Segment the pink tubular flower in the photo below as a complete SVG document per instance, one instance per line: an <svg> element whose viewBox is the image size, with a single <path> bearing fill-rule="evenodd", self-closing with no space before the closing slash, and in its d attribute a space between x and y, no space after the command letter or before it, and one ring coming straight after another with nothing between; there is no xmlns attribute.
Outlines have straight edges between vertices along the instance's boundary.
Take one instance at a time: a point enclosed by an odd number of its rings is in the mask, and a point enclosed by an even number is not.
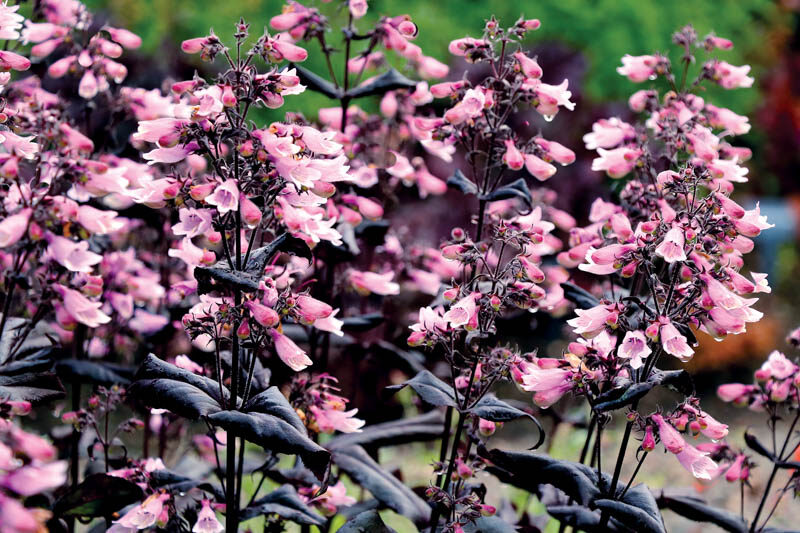
<svg viewBox="0 0 800 533"><path fill-rule="evenodd" d="M574 152L561 144L557 142L547 140L541 137L535 137L534 142L544 151L546 160L552 160L562 165L568 165L574 162L576 157Z"/></svg>
<svg viewBox="0 0 800 533"><path fill-rule="evenodd" d="M647 344L647 340L645 336L642 332L638 331L628 331L618 349L618 356L624 359L630 359L630 366L635 369L640 368L643 364L643 359L647 357L651 354L651 350Z"/></svg>
<svg viewBox="0 0 800 533"><path fill-rule="evenodd" d="M471 294L463 298L456 303L445 313L444 318L449 324L453 328L464 326L469 330L476 329L478 325L478 312L479 308L476 304L476 298L480 296L480 292L476 294Z"/></svg>
<svg viewBox="0 0 800 533"><path fill-rule="evenodd" d="M67 461L58 461L42 465L32 464L24 466L13 471L4 476L0 482L5 487L22 496L30 496L59 487L65 483L67 479Z"/></svg>
<svg viewBox="0 0 800 533"><path fill-rule="evenodd" d="M797 373L799 369L798 366L793 363L782 353L776 350L774 350L760 368L760 372L762 375L777 379L785 379Z"/></svg>
<svg viewBox="0 0 800 533"><path fill-rule="evenodd" d="M311 406L310 409L313 414L319 428L322 432L331 433L335 431L339 431L343 433L347 433L362 432L361 427L365 424L364 420L354 418L358 410L354 409L347 411L335 409L322 409L316 406Z"/></svg>
<svg viewBox="0 0 800 533"><path fill-rule="evenodd" d="M736 66L732 65L724 61L715 61L706 67L711 71L712 77L718 83L725 89L748 88L752 86L755 79L747 75L750 70L750 65Z"/></svg>
<svg viewBox="0 0 800 533"><path fill-rule="evenodd" d="M545 181L551 177L556 173L556 167L533 154L527 154L524 156L525 162L525 166L529 173L540 181Z"/></svg>
<svg viewBox="0 0 800 533"><path fill-rule="evenodd" d="M362 18L366 14L368 7L367 0L348 0L348 7L350 12L355 19Z"/></svg>
<svg viewBox="0 0 800 533"><path fill-rule="evenodd" d="M16 53L8 51L0 50L0 70L7 71L12 70L23 71L29 69L31 64L30 60Z"/></svg>
<svg viewBox="0 0 800 533"><path fill-rule="evenodd" d="M520 51L513 54L516 60L520 70L528 77L537 79L541 77L543 73L542 69L534 59L530 58L522 52Z"/></svg>
<svg viewBox="0 0 800 533"><path fill-rule="evenodd" d="M139 505L130 510L121 518L113 523L124 527L136 530L141 529L146 529L154 526L159 519L164 509L164 503L171 497L167 494L152 494Z"/></svg>
<svg viewBox="0 0 800 533"><path fill-rule="evenodd" d="M474 89L468 89L461 101L447 111L444 116L445 120L450 123L456 125L478 116L482 114L486 103L485 95L482 91Z"/></svg>
<svg viewBox="0 0 800 533"><path fill-rule="evenodd" d="M625 147L622 147L610 150L606 150L602 148L596 148L600 157L593 159L591 170L595 171L604 171L612 178L620 178L626 175L634 168L642 153L640 149Z"/></svg>
<svg viewBox="0 0 800 533"><path fill-rule="evenodd" d="M520 170L526 162L519 150L515 145L513 139L506 139L504 142L506 149L502 157L503 163L512 170Z"/></svg>
<svg viewBox="0 0 800 533"><path fill-rule="evenodd" d="M102 306L102 302L93 302L86 298L78 291L56 284L53 289L61 296L64 304L64 308L75 320L88 326L94 328L111 321L111 318L100 310Z"/></svg>
<svg viewBox="0 0 800 533"><path fill-rule="evenodd" d="M399 294L400 285L392 281L394 273L390 271L382 274L372 272L351 270L349 273L349 280L352 287L358 292L365 295L371 293L382 295L392 295Z"/></svg>
<svg viewBox="0 0 800 533"><path fill-rule="evenodd" d="M13 245L20 240L27 230L29 220L32 210L29 208L25 208L15 214L7 217L0 222L0 248L4 249Z"/></svg>
<svg viewBox="0 0 800 533"><path fill-rule="evenodd" d="M717 472L718 466L713 460L709 458L707 452L702 452L690 444L686 443L684 449L676 454L680 464L696 478L701 479L708 480L712 479L712 475Z"/></svg>
<svg viewBox="0 0 800 533"><path fill-rule="evenodd" d="M297 372L302 370L313 364L312 360L308 356L305 352L296 345L291 339L274 329L269 329L277 354L282 361L293 370Z"/></svg>
<svg viewBox="0 0 800 533"><path fill-rule="evenodd" d="M239 207L239 201L240 193L237 184L235 180L229 179L222 184L217 186L212 194L205 198L205 202L210 205L215 206L220 214L224 214L230 211L236 211Z"/></svg>
<svg viewBox="0 0 800 533"><path fill-rule="evenodd" d="M749 469L743 465L748 456L742 454L738 454L734 461L726 471L725 476L726 481L731 482L742 480L746 480L749 475Z"/></svg>
<svg viewBox="0 0 800 533"><path fill-rule="evenodd" d="M651 55L633 56L626 54L622 59L623 66L617 68L617 72L622 75L627 77L630 81L638 83L646 81L655 75L655 69L659 61L657 56Z"/></svg>
<svg viewBox="0 0 800 533"><path fill-rule="evenodd" d="M660 255L666 262L671 263L679 261L685 261L687 257L684 249L685 241L684 233L682 229L678 227L672 227L664 236L662 241L655 250L656 254Z"/></svg>
<svg viewBox="0 0 800 533"><path fill-rule="evenodd" d="M220 533L225 530L221 522L217 519L216 514L209 501L204 499L202 502L202 507L197 516L197 520L192 529L192 533Z"/></svg>
<svg viewBox="0 0 800 533"><path fill-rule="evenodd" d="M250 311L253 318L256 322L265 327L271 328L276 326L279 324L280 320L278 313L271 308L254 301L249 301L244 304Z"/></svg>
<svg viewBox="0 0 800 533"><path fill-rule="evenodd" d="M635 130L633 126L616 118L600 119L592 125L592 132L584 135L583 140L587 149L592 150L600 148L608 149L616 147L623 143L632 139L635 135Z"/></svg>
<svg viewBox="0 0 800 533"><path fill-rule="evenodd" d="M261 210L245 195L241 195L239 199L242 219L250 228L254 228L260 224L262 217Z"/></svg>
<svg viewBox="0 0 800 533"><path fill-rule="evenodd" d="M103 258L99 255L89 251L89 241L83 241L76 242L64 237L49 234L47 239L49 243L48 254L56 261L64 267L73 272L92 272L92 266L101 262Z"/></svg>
<svg viewBox="0 0 800 533"><path fill-rule="evenodd" d="M693 349L689 346L687 340L672 323L668 322L661 327L660 332L660 339L665 352L676 357L683 362L689 361L694 353Z"/></svg>
<svg viewBox="0 0 800 533"><path fill-rule="evenodd" d="M659 414L655 414L650 417L656 424L658 429L660 440L668 451L672 453L677 454L684 450L688 446L681 434L668 422Z"/></svg>
<svg viewBox="0 0 800 533"><path fill-rule="evenodd" d="M594 337L608 326L612 327L616 327L618 316L618 312L614 305L605 305L601 304L589 309L575 309L577 317L567 321L567 324L573 327L574 332L588 338Z"/></svg>
<svg viewBox="0 0 800 533"><path fill-rule="evenodd" d="M327 318L333 312L333 308L329 305L312 297L305 295L297 296L294 310L298 314L301 321L306 324L311 325L317 320Z"/></svg>

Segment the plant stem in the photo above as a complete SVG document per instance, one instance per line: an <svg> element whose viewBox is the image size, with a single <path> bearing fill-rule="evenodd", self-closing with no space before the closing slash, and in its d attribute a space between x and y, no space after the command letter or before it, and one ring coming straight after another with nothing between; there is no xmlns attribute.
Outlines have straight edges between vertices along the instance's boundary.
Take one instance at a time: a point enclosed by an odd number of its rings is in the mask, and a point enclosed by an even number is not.
<svg viewBox="0 0 800 533"><path fill-rule="evenodd" d="M447 452L449 445L449 441L452 422L453 408L448 406L446 410L443 433L441 442L439 462L440 466L443 465L447 457ZM440 472L436 479L435 486L440 487L444 476L444 472Z"/></svg>

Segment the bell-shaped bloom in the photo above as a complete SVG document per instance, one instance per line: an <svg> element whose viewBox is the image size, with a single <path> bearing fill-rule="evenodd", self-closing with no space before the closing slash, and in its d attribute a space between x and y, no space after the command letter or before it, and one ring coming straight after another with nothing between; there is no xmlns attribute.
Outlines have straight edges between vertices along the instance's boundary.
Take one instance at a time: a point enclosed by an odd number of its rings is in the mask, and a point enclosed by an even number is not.
<svg viewBox="0 0 800 533"><path fill-rule="evenodd" d="M220 214L224 214L238 209L240 194L236 180L229 179L215 188L212 194L205 198L205 202L210 205L215 206Z"/></svg>
<svg viewBox="0 0 800 533"><path fill-rule="evenodd" d="M740 480L746 480L749 476L749 469L745 464L747 457L745 454L738 454L733 462L726 471L725 476L726 481L733 482Z"/></svg>
<svg viewBox="0 0 800 533"><path fill-rule="evenodd" d="M799 369L798 366L793 363L782 353L776 350L774 350L769 356L767 360L762 365L760 369L760 374L765 377L769 377L777 379L785 379L797 373Z"/></svg>
<svg viewBox="0 0 800 533"><path fill-rule="evenodd" d="M681 465L697 479L710 480L718 470L718 465L712 459L708 457L708 453L702 452L690 444L686 443L682 451L675 453Z"/></svg>
<svg viewBox="0 0 800 533"><path fill-rule="evenodd" d="M595 171L604 171L612 178L621 178L630 172L637 163L642 153L641 149L625 147L622 147L610 150L606 150L598 147L597 151L600 157L593 159L591 170Z"/></svg>
<svg viewBox="0 0 800 533"><path fill-rule="evenodd" d="M310 325L316 321L330 316L333 311L332 307L326 303L316 299L307 295L301 295L296 298L294 310L301 322Z"/></svg>
<svg viewBox="0 0 800 533"><path fill-rule="evenodd" d="M551 177L556 173L556 167L533 154L527 154L524 156L525 162L525 166L529 173L540 181L545 181Z"/></svg>
<svg viewBox="0 0 800 533"><path fill-rule="evenodd" d="M4 71L14 70L21 71L29 69L31 64L30 60L25 57L10 51L0 50L0 69Z"/></svg>
<svg viewBox="0 0 800 533"><path fill-rule="evenodd" d="M15 214L7 217L0 222L0 248L4 249L11 246L20 240L27 230L30 217L32 210L29 208L25 208Z"/></svg>
<svg viewBox="0 0 800 533"><path fill-rule="evenodd" d="M315 406L311 406L310 409L313 414L319 428L322 432L331 433L338 431L346 433L362 432L361 427L365 425L365 421L354 417L358 410L354 409L347 411L336 409L325 409Z"/></svg>
<svg viewBox="0 0 800 533"><path fill-rule="evenodd" d="M308 356L305 352L296 345L291 339L274 329L269 329L277 354L282 361L293 370L297 372L302 370L313 364L312 360Z"/></svg>
<svg viewBox="0 0 800 533"><path fill-rule="evenodd" d="M552 85L540 82L536 83L533 89L538 99L538 104L535 109L547 120L551 119L558 113L559 107L563 107L568 110L572 111L575 107L575 103L570 100L572 93L568 89L568 80L564 79L560 85Z"/></svg>
<svg viewBox="0 0 800 533"><path fill-rule="evenodd" d="M94 302L88 299L79 292L58 284L53 288L62 298L65 310L77 321L86 325L89 327L94 328L111 321L111 318L100 310L102 306L102 302Z"/></svg>
<svg viewBox="0 0 800 533"><path fill-rule="evenodd" d="M502 157L503 163L512 170L520 170L526 162L522 154L515 145L513 139L506 139L504 142L506 149Z"/></svg>
<svg viewBox="0 0 800 533"><path fill-rule="evenodd" d="M211 506L209 500L203 500L201 509L197 514L197 520L192 529L192 533L221 533L225 530L223 524L218 520L215 512Z"/></svg>
<svg viewBox="0 0 800 533"><path fill-rule="evenodd" d="M151 528L155 525L161 516L164 509L164 503L171 497L167 494L152 494L139 505L130 510L121 518L113 523L134 530Z"/></svg>
<svg viewBox="0 0 800 533"><path fill-rule="evenodd" d="M381 274L367 271L361 271L351 270L348 277L351 285L358 293L366 295L371 293L382 295L394 295L399 294L400 286L391 280L394 278L394 273L390 271Z"/></svg>
<svg viewBox="0 0 800 533"><path fill-rule="evenodd" d="M660 328L660 339L665 352L676 357L683 362L689 361L694 353L693 349L689 346L686 337L682 335L672 323L668 322Z"/></svg>
<svg viewBox="0 0 800 533"><path fill-rule="evenodd" d="M0 482L5 488L9 489L22 496L30 496L59 487L67 481L67 461L58 461L42 465L40 464L30 464L14 470L2 477Z"/></svg>
<svg viewBox="0 0 800 533"><path fill-rule="evenodd" d="M635 137L635 130L633 126L617 118L611 118L609 119L600 119L592 125L592 132L584 135L583 140L588 150L595 150L599 148L609 149L617 147Z"/></svg>
<svg viewBox="0 0 800 533"><path fill-rule="evenodd" d="M700 430L702 434L711 439L718 440L725 438L728 434L728 425L722 423L713 418L712 416L702 411L699 417L698 415L698 420L700 423Z"/></svg>
<svg viewBox="0 0 800 533"><path fill-rule="evenodd" d="M638 331L628 331L618 349L618 356L624 359L629 359L631 367L635 369L640 368L643 364L643 360L651 354L651 350L648 345L646 337L642 332Z"/></svg>
<svg viewBox="0 0 800 533"><path fill-rule="evenodd" d="M732 65L724 61L715 61L705 67L711 71L712 78L725 89L748 88L752 86L754 78L746 75L750 72L750 65L736 66Z"/></svg>
<svg viewBox="0 0 800 533"><path fill-rule="evenodd" d="M655 75L655 70L659 61L657 56L651 55L633 56L626 54L622 59L623 65L615 70L620 74L627 77L630 81L638 83L646 81Z"/></svg>
<svg viewBox="0 0 800 533"><path fill-rule="evenodd" d="M213 215L211 210L205 209L183 208L178 210L179 222L171 227L175 235L184 235L189 238L193 238L199 235L203 235L212 230Z"/></svg>
<svg viewBox="0 0 800 533"><path fill-rule="evenodd" d="M102 256L88 250L89 246L88 241L73 241L68 238L59 236L49 233L47 239L49 243L48 250L48 254L57 262L67 269L73 272L82 272L86 273L92 271L92 267L102 261Z"/></svg>
<svg viewBox="0 0 800 533"><path fill-rule="evenodd" d="M537 62L520 51L514 54L514 58L516 59L519 70L523 72L523 74L529 78L533 78L537 79L541 77L543 73L542 69Z"/></svg>
<svg viewBox="0 0 800 533"><path fill-rule="evenodd" d="M464 326L469 330L478 328L478 314L479 308L476 303L476 297L480 294L470 294L457 302L445 313L444 318L452 328L456 328Z"/></svg>
<svg viewBox="0 0 800 533"><path fill-rule="evenodd" d="M679 261L685 261L687 258L684 248L685 244L685 238L683 230L678 227L672 227L664 236L660 244L656 247L655 252L663 258L666 262L671 263Z"/></svg>
<svg viewBox="0 0 800 533"><path fill-rule="evenodd" d="M251 315L256 322L265 327L270 328L275 327L280 322L280 318L277 312L272 308L254 301L249 301L244 304L250 311Z"/></svg>
<svg viewBox="0 0 800 533"><path fill-rule="evenodd" d="M485 93L480 90L472 89L468 89L465 93L461 101L445 112L444 119L448 122L455 125L460 124L470 119L480 116L483 112L486 101Z"/></svg>
<svg viewBox="0 0 800 533"><path fill-rule="evenodd" d="M739 402L747 399L752 392L755 391L755 387L756 386L736 383L732 383L728 384L724 384L719 386L717 390L717 395L722 401L729 402Z"/></svg>
<svg viewBox="0 0 800 533"><path fill-rule="evenodd" d="M687 445L682 435L667 421L659 414L655 414L650 417L655 423L658 429L659 436L666 449L672 453L677 454L684 450Z"/></svg>
<svg viewBox="0 0 800 533"><path fill-rule="evenodd" d="M545 139L541 137L535 137L534 142L543 150L546 159L555 161L562 165L568 165L574 162L576 157L574 152L558 142Z"/></svg>
<svg viewBox="0 0 800 533"><path fill-rule="evenodd" d="M577 317L566 321L572 327L574 332L588 338L594 337L607 327L616 327L619 314L614 305L605 305L601 304L589 309L575 309Z"/></svg>

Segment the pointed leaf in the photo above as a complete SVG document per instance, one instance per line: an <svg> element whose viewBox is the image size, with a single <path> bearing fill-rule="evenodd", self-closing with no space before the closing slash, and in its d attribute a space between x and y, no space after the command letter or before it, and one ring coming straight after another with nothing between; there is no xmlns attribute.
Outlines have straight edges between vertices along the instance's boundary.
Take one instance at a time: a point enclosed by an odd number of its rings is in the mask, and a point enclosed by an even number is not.
<svg viewBox="0 0 800 533"><path fill-rule="evenodd" d="M396 533L396 531L385 524L376 510L369 510L361 513L345 523L338 531L338 533Z"/></svg>
<svg viewBox="0 0 800 533"><path fill-rule="evenodd" d="M348 333L359 333L369 331L377 327L385 322L385 317L380 313L371 313L363 315L343 318L342 330Z"/></svg>
<svg viewBox="0 0 800 533"><path fill-rule="evenodd" d="M55 366L55 371L60 378L66 381L73 382L87 383L106 386L117 384L126 384L130 382L130 379L117 373L113 368L107 365L102 362L86 360L67 359L58 361Z"/></svg>
<svg viewBox="0 0 800 533"><path fill-rule="evenodd" d="M292 485L283 485L271 493L257 500L240 512L241 520L248 520L257 516L275 514L285 519L299 524L323 526L326 522L325 518L313 511L299 496Z"/></svg>
<svg viewBox="0 0 800 533"><path fill-rule="evenodd" d="M340 99L344 93L330 82L321 77L308 69L299 65L291 64L291 68L296 69L297 74L303 84L307 86L307 88L313 91L318 92L332 99Z"/></svg>
<svg viewBox="0 0 800 533"><path fill-rule="evenodd" d="M423 370L413 378L399 385L388 386L387 389L396 392L407 386L412 388L426 403L436 406L443 406L458 407L454 398L453 388L435 376L429 370Z"/></svg>
<svg viewBox="0 0 800 533"><path fill-rule="evenodd" d="M528 209L532 209L532 196L525 179L520 178L507 185L500 187L487 195L480 198L489 202L505 200L514 198L518 198L524 202Z"/></svg>
<svg viewBox="0 0 800 533"><path fill-rule="evenodd" d="M545 433L538 420L531 414L512 406L506 402L497 398L492 395L485 395L476 405L467 411L471 414L481 418L495 422L505 422L524 417L529 419L536 425L538 432L538 440L530 449L537 449L544 441L545 437Z"/></svg>
<svg viewBox="0 0 800 533"><path fill-rule="evenodd" d="M464 175L460 169L456 169L453 175L446 180L448 186L458 189L465 195L475 195L479 192L477 186Z"/></svg>
<svg viewBox="0 0 800 533"><path fill-rule="evenodd" d="M644 510L624 502L607 499L598 499L593 502L594 506L606 512L624 525L633 528L642 533L664 533L666 531L662 522L654 518Z"/></svg>
<svg viewBox="0 0 800 533"><path fill-rule="evenodd" d="M308 436L290 423L278 417L256 412L222 411L208 415L208 420L213 424L227 430L232 430L247 440L261 446L266 450L278 453L300 456L305 464L321 481L325 481L330 458L329 452L311 440Z"/></svg>
<svg viewBox="0 0 800 533"><path fill-rule="evenodd" d="M369 448L379 448L384 446L397 445L439 439L442 435L444 418L440 410L435 410L416 417L388 422L364 427L361 432L338 435L326 443L326 447L331 450L355 445L359 445Z"/></svg>
<svg viewBox="0 0 800 533"><path fill-rule="evenodd" d="M408 518L418 526L425 524L429 521L430 511L428 504L402 482L385 470L367 454L361 446L352 446L331 451L334 463L351 478L367 490L384 506Z"/></svg>
<svg viewBox="0 0 800 533"><path fill-rule="evenodd" d="M400 89L415 89L417 82L409 79L393 68L391 68L379 76L372 81L349 90L345 95L352 99L375 95L382 95L390 91Z"/></svg>
<svg viewBox="0 0 800 533"><path fill-rule="evenodd" d="M744 435L744 439L749 448L761 455L767 458L772 462L776 462L776 458L774 454L769 451L766 446L765 446L758 440L756 436L746 431Z"/></svg>
<svg viewBox="0 0 800 533"><path fill-rule="evenodd" d="M578 308L586 309L594 307L599 304L599 300L586 290L570 282L562 282L560 285L564 291L564 297L575 304Z"/></svg>
<svg viewBox="0 0 800 533"><path fill-rule="evenodd" d="M144 497L143 490L136 484L122 478L100 473L88 476L83 482L56 501L53 507L54 514L58 516L93 517L107 517L129 505L141 501Z"/></svg>
<svg viewBox="0 0 800 533"><path fill-rule="evenodd" d="M712 523L729 532L734 533L746 533L748 530L747 524L737 515L725 510L716 508L707 504L702 500L697 498L682 496L670 496L663 494L658 498L659 507L668 509L688 519L695 521Z"/></svg>
<svg viewBox="0 0 800 533"><path fill-rule="evenodd" d="M255 412L270 415L282 419L291 425L301 433L306 435L306 428L295 410L276 386L273 386L249 399L242 409L247 412Z"/></svg>

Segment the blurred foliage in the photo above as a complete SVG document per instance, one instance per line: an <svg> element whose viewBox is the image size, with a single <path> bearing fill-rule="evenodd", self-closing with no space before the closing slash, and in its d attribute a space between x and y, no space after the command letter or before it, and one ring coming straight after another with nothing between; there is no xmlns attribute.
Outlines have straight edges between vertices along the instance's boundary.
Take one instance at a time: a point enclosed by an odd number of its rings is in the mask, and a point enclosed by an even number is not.
<svg viewBox="0 0 800 533"><path fill-rule="evenodd" d="M410 14L421 30L417 42L427 54L447 61L447 45L451 40L468 34L478 36L487 17L494 13L503 24L511 24L520 14L541 19L543 27L531 37L532 42L553 41L564 43L586 55L589 69L585 90L590 98L600 101L625 99L632 91L632 85L614 71L622 55L670 51L670 33L686 24L693 24L701 36L712 31L735 42L735 49L722 55L733 64L751 63L757 78L770 59L770 49L765 43L767 31L783 24L786 18L773 0L719 0L700 2L693 0L550 0L523 2L476 0L370 0L368 15L358 26L364 28L380 14ZM106 13L115 23L124 24L144 38L143 52L162 66L174 56L181 40L206 34L211 26L223 38L229 38L235 23L241 15L251 24L255 34L268 23L269 18L281 11L284 2L273 0L86 0L91 8ZM742 113L750 111L758 101L757 91L730 91L717 101ZM342 2L336 1L321 5L323 13L344 16ZM310 47L311 55L308 65L321 73L324 67L317 49ZM311 109L313 105L326 105L323 99L303 103L303 109ZM328 39L336 46L338 35ZM319 0L312 0L307 5L320 5Z"/></svg>

